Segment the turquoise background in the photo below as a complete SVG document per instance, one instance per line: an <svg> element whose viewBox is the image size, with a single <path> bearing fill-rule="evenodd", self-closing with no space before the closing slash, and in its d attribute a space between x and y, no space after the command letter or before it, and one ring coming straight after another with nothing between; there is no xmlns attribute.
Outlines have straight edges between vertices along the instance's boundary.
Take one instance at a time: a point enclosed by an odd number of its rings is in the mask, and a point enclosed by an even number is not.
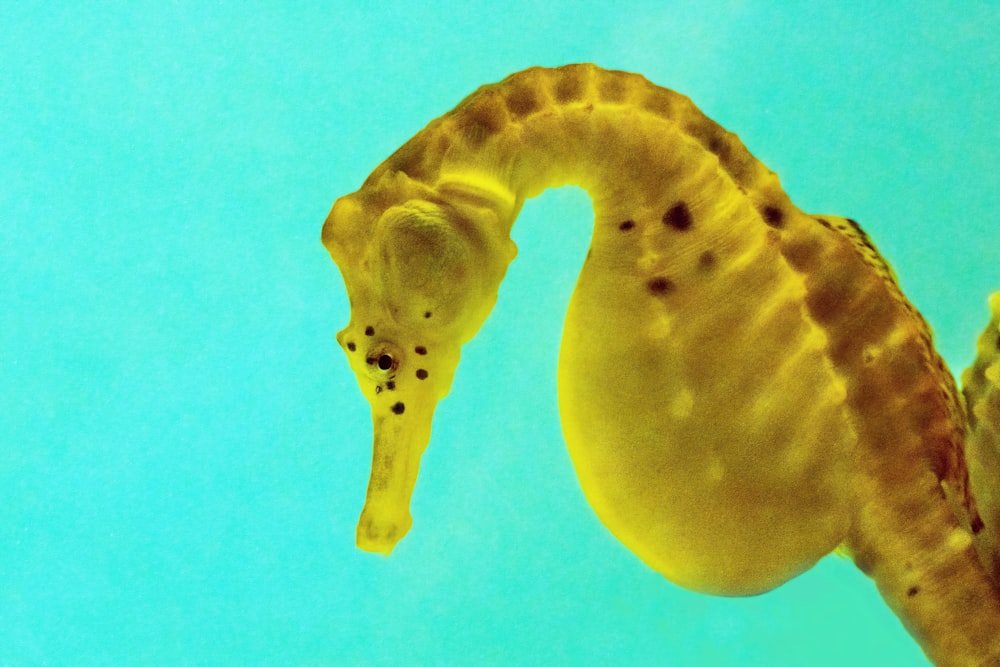
<svg viewBox="0 0 1000 667"><path fill-rule="evenodd" d="M749 599L712 598L682 591L651 571L606 533L581 495L561 438L556 403L556 357L564 310L588 242L591 208L580 189L552 190L527 205L513 233L520 248L492 318L466 350L450 397L441 404L413 503L414 528L389 559L355 550L354 528L367 485L371 436L368 409L332 336L349 318L342 281L319 242L319 229L334 198L352 190L399 145L478 86L532 65L586 61L637 72L688 95L778 173L793 200L804 210L859 219L899 273L903 288L934 326L940 348L955 371L969 365L991 290L1000 287L1000 123L1000 4L977 2L471 2L382 2L372 9L339 2L0 3L0 564L0 664L7 665L549 665L920 665L925 660L863 575L836 556L771 594Z"/></svg>

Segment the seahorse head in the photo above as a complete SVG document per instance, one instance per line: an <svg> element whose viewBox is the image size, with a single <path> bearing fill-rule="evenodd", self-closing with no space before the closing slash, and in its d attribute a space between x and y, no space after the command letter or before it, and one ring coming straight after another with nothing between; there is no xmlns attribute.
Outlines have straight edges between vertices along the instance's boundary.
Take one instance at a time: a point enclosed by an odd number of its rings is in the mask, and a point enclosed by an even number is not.
<svg viewBox="0 0 1000 667"><path fill-rule="evenodd" d="M447 394L460 356L460 346L475 334L496 302L497 288L515 251L508 235L510 224L499 219L510 214L509 207L498 206L476 188L456 188L454 184L431 189L396 172L337 201L324 226L323 241L342 273L351 304L351 323L336 336L373 411L374 455L366 502L357 530L358 547L387 554L410 527L409 501L415 484L420 458L429 440L433 412L437 402Z"/></svg>

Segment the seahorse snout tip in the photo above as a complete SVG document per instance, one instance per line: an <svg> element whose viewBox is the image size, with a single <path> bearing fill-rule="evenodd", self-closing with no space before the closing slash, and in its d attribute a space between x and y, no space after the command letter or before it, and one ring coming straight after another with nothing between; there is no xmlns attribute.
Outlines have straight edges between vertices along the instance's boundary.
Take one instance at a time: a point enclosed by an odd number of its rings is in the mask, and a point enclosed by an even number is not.
<svg viewBox="0 0 1000 667"><path fill-rule="evenodd" d="M388 556L400 540L406 535L412 524L412 520L408 512L404 517L395 518L374 516L366 509L359 520L356 531L356 544L358 548L364 551Z"/></svg>

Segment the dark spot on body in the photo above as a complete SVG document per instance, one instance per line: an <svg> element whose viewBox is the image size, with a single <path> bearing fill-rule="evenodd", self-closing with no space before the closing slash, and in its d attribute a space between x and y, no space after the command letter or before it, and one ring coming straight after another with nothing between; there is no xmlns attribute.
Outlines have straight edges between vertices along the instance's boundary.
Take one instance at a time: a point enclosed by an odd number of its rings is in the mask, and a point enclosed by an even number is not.
<svg viewBox="0 0 1000 667"><path fill-rule="evenodd" d="M430 318L432 317L432 313L430 311L426 311L424 314L424 318Z"/></svg>
<svg viewBox="0 0 1000 667"><path fill-rule="evenodd" d="M427 378L428 376L428 372L424 369L417 369L416 372L416 376L417 378L422 380Z"/></svg>
<svg viewBox="0 0 1000 667"><path fill-rule="evenodd" d="M999 336L996 340L996 347L999 351L1000 349L1000 338Z"/></svg>
<svg viewBox="0 0 1000 667"><path fill-rule="evenodd" d="M347 349L352 352L356 350L356 346L354 342L348 342L347 345Z"/></svg>
<svg viewBox="0 0 1000 667"><path fill-rule="evenodd" d="M388 381L386 384L386 389L390 391L394 391L395 389L395 382L393 381Z"/></svg>
<svg viewBox="0 0 1000 667"><path fill-rule="evenodd" d="M915 586L911 586L907 591L907 595L908 597L912 597L918 594L919 592L919 587Z"/></svg>
<svg viewBox="0 0 1000 667"><path fill-rule="evenodd" d="M507 93L505 100L508 110L514 115L519 117L527 115L535 111L541 106L538 100L535 90L528 86L520 86Z"/></svg>
<svg viewBox="0 0 1000 667"><path fill-rule="evenodd" d="M779 229L784 226L784 214L779 208L771 206L766 206L761 210L761 214L766 224L774 228Z"/></svg>
<svg viewBox="0 0 1000 667"><path fill-rule="evenodd" d="M656 277L647 282L647 287L650 292L655 295L663 295L673 291L676 287L672 281L663 277Z"/></svg>
<svg viewBox="0 0 1000 667"><path fill-rule="evenodd" d="M796 239L784 245L780 251L793 269L804 272L810 272L818 269L824 247L822 239L816 237L810 237L803 239ZM770 234L774 230L768 230Z"/></svg>
<svg viewBox="0 0 1000 667"><path fill-rule="evenodd" d="M377 394L381 393L383 388L382 387L381 385L376 385L375 389L375 393Z"/></svg>
<svg viewBox="0 0 1000 667"><path fill-rule="evenodd" d="M414 349L415 353L419 355L426 355L427 353L427 349L423 346L416 346Z"/></svg>
<svg viewBox="0 0 1000 667"><path fill-rule="evenodd" d="M388 370L392 368L393 364L393 360L391 356L387 354L383 354L377 358L377 362L378 368L382 370Z"/></svg>
<svg viewBox="0 0 1000 667"><path fill-rule="evenodd" d="M970 528L973 534L975 535L982 531L985 526L983 521L980 516L976 515L971 522Z"/></svg>
<svg viewBox="0 0 1000 667"><path fill-rule="evenodd" d="M655 87L648 90L646 95L642 102L642 107L652 113L667 118L674 116L673 105L675 97L673 93L663 88Z"/></svg>
<svg viewBox="0 0 1000 667"><path fill-rule="evenodd" d="M635 227L635 222L632 220L627 220L620 223L618 228L622 231L629 231Z"/></svg>
<svg viewBox="0 0 1000 667"><path fill-rule="evenodd" d="M622 76L614 76L600 75L598 82L598 94L602 102L618 103L625 99L627 90L626 83Z"/></svg>
<svg viewBox="0 0 1000 667"><path fill-rule="evenodd" d="M506 104L499 99L499 94L492 91L485 91L478 96L456 116L456 123L463 132L467 140L478 146L488 138L500 132L506 123Z"/></svg>
<svg viewBox="0 0 1000 667"><path fill-rule="evenodd" d="M705 270L712 269L715 265L717 260L715 254L711 251L704 251L699 257L698 264L699 262L699 267Z"/></svg>
<svg viewBox="0 0 1000 667"><path fill-rule="evenodd" d="M405 405L401 402L397 402L391 407L392 413L399 415L404 413L405 409Z"/></svg>
<svg viewBox="0 0 1000 667"><path fill-rule="evenodd" d="M364 334L367 336L374 336L375 332L373 327L368 325L365 329Z"/></svg>
<svg viewBox="0 0 1000 667"><path fill-rule="evenodd" d="M451 147L452 143L452 138L446 134L442 134L437 137L436 153L432 154L439 155L443 155Z"/></svg>
<svg viewBox="0 0 1000 667"><path fill-rule="evenodd" d="M823 289L818 289L806 295L805 301L810 314L817 323L824 324L831 322L841 313L845 299L838 289L831 287Z"/></svg>
<svg viewBox="0 0 1000 667"><path fill-rule="evenodd" d="M559 69L560 75L555 84L553 92L555 98L559 103L563 104L577 100L582 98L584 87L584 78L587 72L585 67L567 66Z"/></svg>
<svg viewBox="0 0 1000 667"><path fill-rule="evenodd" d="M663 216L663 223L677 230L682 231L689 229L692 224L692 218L689 210L687 206L684 202L679 202L670 208Z"/></svg>
<svg viewBox="0 0 1000 667"><path fill-rule="evenodd" d="M832 230L833 230L833 227L830 222L822 218L816 218L817 222L821 225L827 229Z"/></svg>

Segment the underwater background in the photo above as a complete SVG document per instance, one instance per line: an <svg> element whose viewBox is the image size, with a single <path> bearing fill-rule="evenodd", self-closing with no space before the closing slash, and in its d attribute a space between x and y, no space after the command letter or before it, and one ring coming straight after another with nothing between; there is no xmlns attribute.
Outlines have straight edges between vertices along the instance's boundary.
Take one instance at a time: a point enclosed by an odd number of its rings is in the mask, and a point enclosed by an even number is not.
<svg viewBox="0 0 1000 667"><path fill-rule="evenodd" d="M490 320L465 350L450 396L440 404L413 501L414 527L388 559L353 546L370 464L371 416L333 336L349 319L343 283L318 238L333 199L352 190L401 143L478 87L526 67L586 61L632 71L687 95L779 175L793 202L806 211L858 219L896 270L904 291L932 324L940 351L957 374L969 364L987 316L986 296L1000 287L1000 2L481 2L460 3L228 2L2 2L0 84L0 665L919 665L928 663L864 576L836 555L772 593L747 599L714 598L682 591L642 564L603 528L582 496L561 437L556 401L556 361L564 311L589 241L592 214L586 194L572 187L549 191L526 205L512 235L520 248Z"/></svg>

